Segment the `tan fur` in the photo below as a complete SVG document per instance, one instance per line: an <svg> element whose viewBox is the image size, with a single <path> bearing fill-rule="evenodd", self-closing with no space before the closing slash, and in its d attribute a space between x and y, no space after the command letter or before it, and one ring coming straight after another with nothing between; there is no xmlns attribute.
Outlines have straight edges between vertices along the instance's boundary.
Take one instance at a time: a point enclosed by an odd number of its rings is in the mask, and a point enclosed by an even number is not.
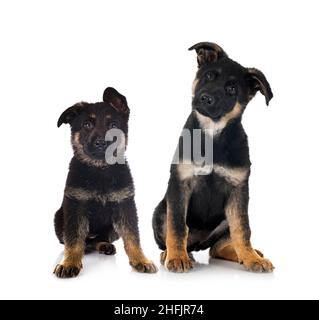
<svg viewBox="0 0 319 320"><path fill-rule="evenodd" d="M76 132L72 135L71 139L71 143L74 151L75 156L81 161L91 166L100 167L104 167L108 165L105 160L96 160L91 158L85 154L83 146L80 142L80 132Z"/></svg>
<svg viewBox="0 0 319 320"><path fill-rule="evenodd" d="M224 178L230 183L235 186L239 185L247 179L249 173L249 169L240 167L238 168L233 168L222 166L215 164L214 163L213 169L215 173Z"/></svg>
<svg viewBox="0 0 319 320"><path fill-rule="evenodd" d="M78 188L68 187L65 188L65 196L69 198L74 198L81 201L85 201L94 200L99 202L103 204L104 205L108 202L120 202L126 199L130 198L134 196L134 190L132 186L130 186L117 191L106 194L101 194L95 191L89 191L82 188Z"/></svg>
<svg viewBox="0 0 319 320"><path fill-rule="evenodd" d="M173 219L171 210L168 210L167 217L167 228L166 239L167 255L170 259L182 256L187 255L187 236L183 239L178 239L175 234L173 224Z"/></svg>
<svg viewBox="0 0 319 320"><path fill-rule="evenodd" d="M239 262L244 264L245 267L249 270L260 272L271 272L274 268L270 261L258 255L256 251L252 247L250 241L245 240L245 235L242 223L241 224L240 215L238 201L241 201L236 197L236 190L233 195L231 195L225 208L225 212L229 226L231 239L231 243L232 247L235 251Z"/></svg>
<svg viewBox="0 0 319 320"><path fill-rule="evenodd" d="M84 245L79 243L72 246L65 246L64 253L64 257L61 263L60 264L67 268L72 267L82 268L82 259L84 252Z"/></svg>
<svg viewBox="0 0 319 320"><path fill-rule="evenodd" d="M203 166L204 167L197 166L193 164L177 164L177 170L179 177L182 181L190 179L194 176L199 175L209 174L213 171L220 176L226 179L230 183L235 186L239 185L247 179L249 173L249 169L240 167L241 168L233 168L217 165L218 164Z"/></svg>
<svg viewBox="0 0 319 320"><path fill-rule="evenodd" d="M196 78L193 82L192 85L192 95L194 98L195 95L196 87L199 81L200 80Z"/></svg>
<svg viewBox="0 0 319 320"><path fill-rule="evenodd" d="M194 169L194 174L195 176L200 175L207 175L212 173L213 169L213 165L196 166L195 164Z"/></svg>
<svg viewBox="0 0 319 320"><path fill-rule="evenodd" d="M130 265L135 269L140 272L153 273L157 272L157 269L153 262L146 258L141 247L140 242L137 236L126 229L128 228L123 228L123 223L119 223L114 226L117 233L122 237L124 244L124 248L129 259Z"/></svg>
<svg viewBox="0 0 319 320"><path fill-rule="evenodd" d="M231 237L231 239L236 249L240 250L241 247L245 247L251 245L248 243L244 243L244 231L239 216L240 216L240 212L238 212L239 208L237 201L241 201L235 198L237 197L231 195L225 208L225 212L229 226Z"/></svg>
<svg viewBox="0 0 319 320"><path fill-rule="evenodd" d="M228 244L230 245L226 245L221 248L217 249L214 257L218 259L221 259L230 261L235 262L239 262L238 259L236 252L232 246L232 245Z"/></svg>
<svg viewBox="0 0 319 320"><path fill-rule="evenodd" d="M192 178L193 176L202 175L207 175L211 173L213 169L213 165L211 165L197 166L193 164L184 164L182 163L177 165L177 170L179 177L181 180L182 181Z"/></svg>
<svg viewBox="0 0 319 320"><path fill-rule="evenodd" d="M216 165L196 166L191 163L181 163L177 165L178 175L182 181L191 178L195 175L206 175L211 173L213 169L217 172L216 173L224 177L228 181L234 185L238 185L240 183L245 180L248 174L248 169L244 168L228 168ZM211 135L214 136L218 135L226 126L229 121L241 115L242 111L241 105L237 102L232 110L221 118L218 122L214 122L212 119L201 114L197 111L194 111L197 118L201 125L201 128ZM196 78L194 81L196 87Z"/></svg>
<svg viewBox="0 0 319 320"><path fill-rule="evenodd" d="M236 252L234 248L230 239L226 239L217 243L211 248L210 252L210 256L213 258L226 260L234 262L239 262L237 253ZM256 249L253 250L261 257L263 257L263 253Z"/></svg>
<svg viewBox="0 0 319 320"><path fill-rule="evenodd" d="M210 118L201 114L197 111L194 111L198 120L200 123L202 127L202 129L208 129L209 131L208 130L209 134L211 131L212 135L217 135L225 128L229 121L238 117L242 114L243 109L241 105L237 102L232 110L228 113L223 116L219 121L215 122Z"/></svg>
<svg viewBox="0 0 319 320"><path fill-rule="evenodd" d="M170 208L169 204L167 204L167 222L166 245L166 267L171 270L178 272L185 272L193 267L193 263L190 259L187 252L187 247L188 229L186 226L186 234L184 239L178 239L175 234L174 230L173 221L173 214L174 214Z"/></svg>
<svg viewBox="0 0 319 320"><path fill-rule="evenodd" d="M129 258L130 263L133 267L139 264L147 264L151 262L145 257L145 256L140 246L137 242L133 237L128 236L125 240L123 237L124 243L124 247L127 254Z"/></svg>
<svg viewBox="0 0 319 320"><path fill-rule="evenodd" d="M180 180L184 181L185 180L193 177L194 173L194 165L192 164L184 164L182 163L177 165L177 170Z"/></svg>

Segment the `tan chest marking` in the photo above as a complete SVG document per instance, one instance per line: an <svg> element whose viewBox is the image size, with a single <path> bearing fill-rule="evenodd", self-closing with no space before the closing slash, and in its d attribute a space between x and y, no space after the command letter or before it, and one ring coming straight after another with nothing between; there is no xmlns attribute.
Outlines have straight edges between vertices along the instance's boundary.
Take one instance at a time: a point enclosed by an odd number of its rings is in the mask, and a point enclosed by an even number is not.
<svg viewBox="0 0 319 320"><path fill-rule="evenodd" d="M233 185L236 186L240 184L246 180L248 176L249 170L250 169L240 167L238 168L233 168L217 165L215 164L213 167L214 172L218 175L222 177L227 181Z"/></svg>
<svg viewBox="0 0 319 320"><path fill-rule="evenodd" d="M74 198L81 201L87 201L94 200L103 204L104 205L108 202L120 202L124 200L134 196L134 192L133 187L127 187L120 190L105 194L98 193L97 191L90 191L83 188L80 188L66 187L65 192L65 196L69 198Z"/></svg>
<svg viewBox="0 0 319 320"><path fill-rule="evenodd" d="M194 176L211 174L213 170L218 176L219 176L225 179L226 181L235 186L239 185L247 179L249 171L249 169L240 167L241 168L232 168L219 165L215 164L211 166L204 166L202 167L191 164L179 164L177 169L179 176L182 181L193 178Z"/></svg>
<svg viewBox="0 0 319 320"><path fill-rule="evenodd" d="M233 185L237 185L243 182L247 178L248 174L248 168L233 168L216 165L197 166L193 164L182 164L177 164L177 171L179 176L182 181L200 175L207 175L212 173L213 171L220 176L224 178ZM220 134L230 120L240 116L242 112L242 106L237 102L233 109L228 113L223 116L218 122L214 122L212 119L201 114L197 111L194 111L197 118L200 124L202 129L205 130L210 135L214 137ZM195 88L197 84L196 78L193 84L193 88Z"/></svg>
<svg viewBox="0 0 319 320"><path fill-rule="evenodd" d="M216 136L222 132L222 131L226 126L229 121L236 118L240 116L242 109L241 105L237 102L233 109L228 113L223 116L220 120L216 122L214 121L209 117L203 115L197 111L195 111L196 116L202 128L202 129L206 129L209 134L213 136Z"/></svg>

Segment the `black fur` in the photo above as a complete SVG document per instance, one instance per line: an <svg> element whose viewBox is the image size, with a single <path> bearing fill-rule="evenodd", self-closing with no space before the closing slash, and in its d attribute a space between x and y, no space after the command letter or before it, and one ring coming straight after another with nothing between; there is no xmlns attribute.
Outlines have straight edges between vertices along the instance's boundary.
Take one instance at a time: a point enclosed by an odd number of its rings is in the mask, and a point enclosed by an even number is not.
<svg viewBox="0 0 319 320"><path fill-rule="evenodd" d="M184 129L189 129L193 138L193 129L202 129L201 153L205 153L204 138L204 132L206 128L202 119L217 126L225 122L224 128L214 134L210 141L213 145L213 163L212 170L206 175L192 175L186 179L182 179L181 171L183 167L178 164L171 164L171 173L166 194L155 210L153 218L153 228L156 242L161 250L167 250L166 265L170 271L183 272L192 267L184 251L190 252L210 248L212 253L217 243L232 241L228 218L224 210L230 202L234 201L237 211L237 217L243 232L243 244L249 246L250 232L248 217L248 202L249 198L248 181L250 170L249 148L246 134L241 123L241 116L246 106L258 90L265 96L267 105L273 95L268 82L265 77L259 70L243 67L229 58L222 48L215 44L206 42L197 44L189 49L196 49L199 69L196 76L192 104L192 112L186 122ZM246 174L240 183L230 182L227 176L215 171L217 167L238 170L243 170ZM174 248L167 248L168 241L167 234L170 227L177 242ZM180 164L182 162L183 140L181 136L178 147ZM172 210L172 226L169 227L168 211L167 204ZM238 256L238 260L246 265L238 250L234 248ZM187 244L186 249L180 245L186 237ZM246 268L260 271L260 267L248 267ZM263 266L261 271L267 271L267 267ZM190 160L195 166L193 155ZM176 257L176 251L181 253Z"/></svg>
<svg viewBox="0 0 319 320"><path fill-rule="evenodd" d="M139 271L146 272L156 272L156 267L145 258L140 247L137 213L134 198L134 184L127 161L123 164L118 163L108 164L105 158L106 148L113 142L106 142L105 137L107 130L116 128L122 130L127 141L129 110L125 97L112 88L107 88L104 93L102 102L91 104L82 102L75 105L63 112L58 121L58 127L63 123L69 123L71 127L71 138L74 151L74 155L70 164L62 206L56 213L54 222L56 234L60 242L66 247L64 260L56 267L55 274L59 277L67 277L76 276L81 268L81 255L85 252L95 250L105 254L115 254L115 248L111 243L122 237L132 266Z"/></svg>

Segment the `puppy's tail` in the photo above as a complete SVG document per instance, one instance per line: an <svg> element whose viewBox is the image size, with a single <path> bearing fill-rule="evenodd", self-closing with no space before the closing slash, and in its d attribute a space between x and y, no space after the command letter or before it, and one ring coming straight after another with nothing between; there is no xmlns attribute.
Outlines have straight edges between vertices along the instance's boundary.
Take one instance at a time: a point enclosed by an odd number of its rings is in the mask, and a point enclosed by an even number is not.
<svg viewBox="0 0 319 320"><path fill-rule="evenodd" d="M216 243L223 239L226 239L230 237L229 226L226 220L223 220L212 232L206 240L198 244L193 250L195 251L206 250L206 249L214 247Z"/></svg>

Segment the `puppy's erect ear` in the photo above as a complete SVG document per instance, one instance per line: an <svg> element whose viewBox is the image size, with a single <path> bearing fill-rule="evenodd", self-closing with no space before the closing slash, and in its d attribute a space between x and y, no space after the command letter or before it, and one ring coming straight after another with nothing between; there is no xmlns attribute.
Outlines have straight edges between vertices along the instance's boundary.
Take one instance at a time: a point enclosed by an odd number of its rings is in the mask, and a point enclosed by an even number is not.
<svg viewBox="0 0 319 320"><path fill-rule="evenodd" d="M60 116L58 120L57 126L59 127L64 123L71 123L77 115L79 115L85 106L87 104L84 102L80 102L65 110Z"/></svg>
<svg viewBox="0 0 319 320"><path fill-rule="evenodd" d="M219 59L224 57L228 57L227 55L222 48L218 45L214 43L206 42L201 42L196 44L189 48L189 50L191 50L195 49L197 54L198 67L200 68L202 66L208 63L215 62Z"/></svg>
<svg viewBox="0 0 319 320"><path fill-rule="evenodd" d="M111 87L109 87L105 89L103 96L103 101L110 104L113 108L119 112L120 112L127 115L129 114L129 108L127 104L126 98L118 92L118 91Z"/></svg>
<svg viewBox="0 0 319 320"><path fill-rule="evenodd" d="M251 89L253 95L255 95L257 91L259 91L265 96L266 104L268 105L270 100L272 99L273 95L271 88L265 76L262 72L257 69L253 68L249 68L247 69L248 73L248 77L249 85Z"/></svg>

